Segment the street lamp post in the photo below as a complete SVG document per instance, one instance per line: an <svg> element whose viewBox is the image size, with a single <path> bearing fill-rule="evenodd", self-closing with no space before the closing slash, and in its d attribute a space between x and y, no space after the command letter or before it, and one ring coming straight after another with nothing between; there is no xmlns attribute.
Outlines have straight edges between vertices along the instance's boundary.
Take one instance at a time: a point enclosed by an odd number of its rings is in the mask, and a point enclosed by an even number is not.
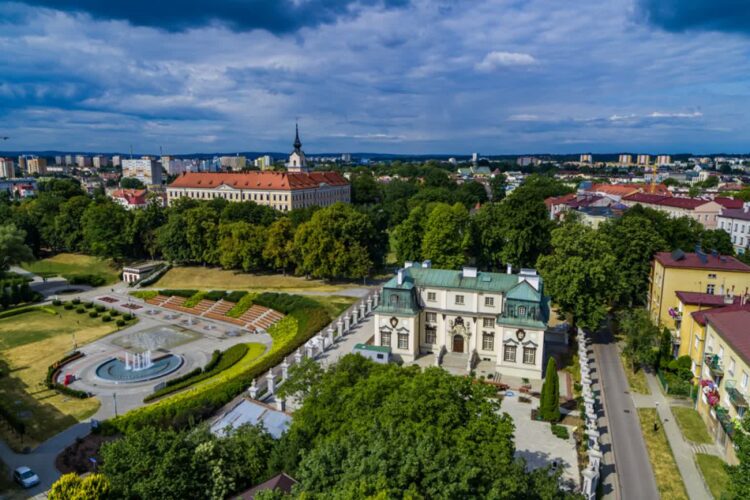
<svg viewBox="0 0 750 500"><path fill-rule="evenodd" d="M117 417L118 416L117 405L116 393L113 393L114 407L115 417Z"/></svg>

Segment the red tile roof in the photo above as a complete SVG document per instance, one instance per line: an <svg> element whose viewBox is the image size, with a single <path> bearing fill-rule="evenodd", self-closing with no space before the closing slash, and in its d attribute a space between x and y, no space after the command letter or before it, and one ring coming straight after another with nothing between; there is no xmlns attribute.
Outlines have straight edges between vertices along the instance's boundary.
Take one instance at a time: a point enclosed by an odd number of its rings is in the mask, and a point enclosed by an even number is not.
<svg viewBox="0 0 750 500"><path fill-rule="evenodd" d="M750 273L750 267L732 256L721 256L717 257L709 254L705 256L705 262L695 253L684 253L684 258L677 260L668 252L660 252L656 254L655 259L665 267L672 268L688 268L701 269L745 272Z"/></svg>
<svg viewBox="0 0 750 500"><path fill-rule="evenodd" d="M147 191L144 189L121 189L113 192L112 195L113 198L119 198L124 200L129 205L146 205L146 197Z"/></svg>
<svg viewBox="0 0 750 500"><path fill-rule="evenodd" d="M300 173L278 172L261 172L256 171L240 173L185 173L174 180L168 187L187 188L205 188L210 189L225 185L237 189L291 190L316 188L323 184L338 186L348 185L348 181L338 172L322 172Z"/></svg>
<svg viewBox="0 0 750 500"><path fill-rule="evenodd" d="M691 315L698 324L705 326L706 324L706 316L709 314L722 314L728 312L742 310L750 310L750 304L734 304L721 307L707 309L693 312Z"/></svg>
<svg viewBox="0 0 750 500"><path fill-rule="evenodd" d="M706 306L720 306L729 305L725 301L725 296L705 293L696 292L676 291L677 296L683 304ZM729 304L739 303L741 298L740 296L734 296Z"/></svg>
<svg viewBox="0 0 750 500"><path fill-rule="evenodd" d="M556 205L564 204L572 200L576 199L576 194L570 193L572 194L566 194L561 196L545 198L544 202L548 209L553 206Z"/></svg>
<svg viewBox="0 0 750 500"><path fill-rule="evenodd" d="M732 348L735 352L747 362L750 363L750 327L750 306L746 305L743 309L727 311L723 311L709 312L706 316L708 324L712 326L716 331Z"/></svg>
<svg viewBox="0 0 750 500"><path fill-rule="evenodd" d="M730 209L742 209L743 205L743 200L739 199L735 199L726 197L715 197L713 201L717 202L725 208Z"/></svg>
<svg viewBox="0 0 750 500"><path fill-rule="evenodd" d="M683 208L691 210L711 202L711 200L707 200L696 198L691 198L667 196L657 194L641 193L636 193L624 197L623 200L630 202Z"/></svg>

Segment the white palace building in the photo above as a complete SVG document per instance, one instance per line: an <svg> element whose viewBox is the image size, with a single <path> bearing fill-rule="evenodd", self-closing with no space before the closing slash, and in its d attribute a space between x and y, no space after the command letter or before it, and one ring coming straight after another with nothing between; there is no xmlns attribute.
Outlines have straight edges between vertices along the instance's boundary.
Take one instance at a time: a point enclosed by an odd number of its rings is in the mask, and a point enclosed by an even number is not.
<svg viewBox="0 0 750 500"><path fill-rule="evenodd" d="M407 263L383 288L382 299L375 311L375 345L391 348L392 358L409 363L425 355L432 355L439 366L446 355L464 360L469 371L478 363L491 364L499 375L542 379L545 358L545 340L552 336L560 336L546 330L549 314L548 299L543 293L543 280L534 269L522 269L520 274L480 272L475 268L465 268L460 271L431 268L430 261L423 263Z"/></svg>

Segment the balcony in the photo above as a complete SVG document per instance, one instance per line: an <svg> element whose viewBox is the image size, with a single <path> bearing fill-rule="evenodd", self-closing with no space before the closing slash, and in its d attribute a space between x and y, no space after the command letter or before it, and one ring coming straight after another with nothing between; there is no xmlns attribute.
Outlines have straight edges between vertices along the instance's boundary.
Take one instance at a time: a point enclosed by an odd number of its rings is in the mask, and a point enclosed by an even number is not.
<svg viewBox="0 0 750 500"><path fill-rule="evenodd" d="M719 379L724 376L724 372L721 360L718 355L708 354L705 356L704 363L709 370L714 380L718 385Z"/></svg>
<svg viewBox="0 0 750 500"><path fill-rule="evenodd" d="M725 433L732 439L735 431L734 425L730 416L727 409L720 406L718 406L715 411L717 419L721 425Z"/></svg>
<svg viewBox="0 0 750 500"><path fill-rule="evenodd" d="M743 394L732 384L726 383L726 390L729 400L734 407L737 411L738 415L742 416L748 407L748 403Z"/></svg>

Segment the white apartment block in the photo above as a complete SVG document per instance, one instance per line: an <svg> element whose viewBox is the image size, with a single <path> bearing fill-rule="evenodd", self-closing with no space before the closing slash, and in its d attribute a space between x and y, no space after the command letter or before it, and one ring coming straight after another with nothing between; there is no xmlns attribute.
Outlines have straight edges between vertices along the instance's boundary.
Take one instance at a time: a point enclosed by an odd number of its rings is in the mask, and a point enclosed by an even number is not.
<svg viewBox="0 0 750 500"><path fill-rule="evenodd" d="M0 177L5 178L15 178L15 165L13 160L8 158L0 158Z"/></svg>
<svg viewBox="0 0 750 500"><path fill-rule="evenodd" d="M741 209L724 209L717 219L718 228L724 230L729 233L735 250L739 254L745 254L750 248L750 202L746 202Z"/></svg>
<svg viewBox="0 0 750 500"><path fill-rule="evenodd" d="M122 178L137 178L146 185L162 185L162 167L160 163L152 159L142 158L140 159L131 159L121 160L122 166Z"/></svg>

